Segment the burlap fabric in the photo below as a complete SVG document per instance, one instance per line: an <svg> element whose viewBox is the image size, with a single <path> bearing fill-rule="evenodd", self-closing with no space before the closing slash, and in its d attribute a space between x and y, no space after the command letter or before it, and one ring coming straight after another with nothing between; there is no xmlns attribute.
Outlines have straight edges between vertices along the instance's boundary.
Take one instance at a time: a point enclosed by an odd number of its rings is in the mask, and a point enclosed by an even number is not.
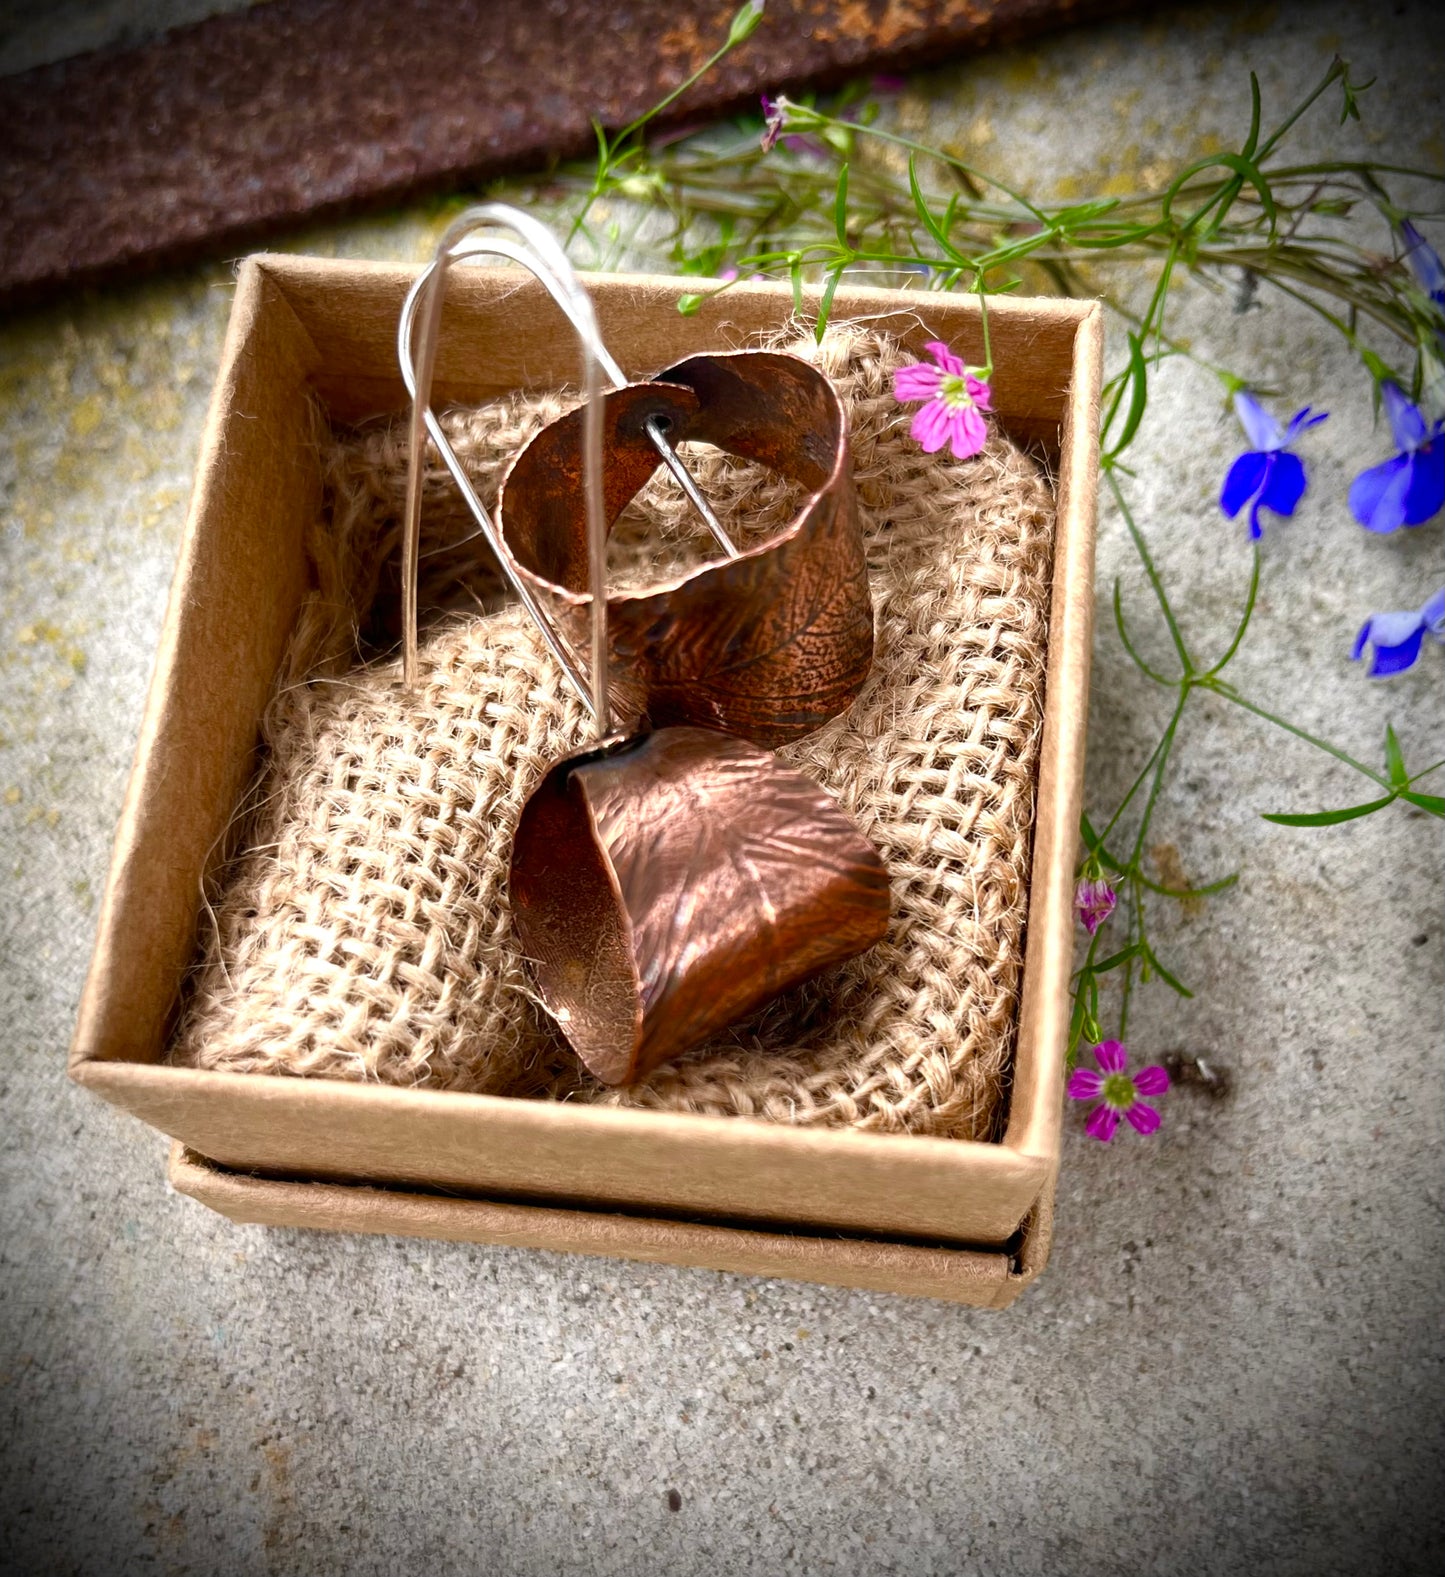
<svg viewBox="0 0 1445 1577"><path fill-rule="evenodd" d="M890 870L894 912L886 941L633 1087L606 1091L582 1074L532 997L507 912L506 873L519 806L548 765L587 737L587 717L520 609L506 601L439 464L428 468L423 603L430 610L418 693L403 691L394 657L357 664L357 652L394 638L397 523L405 473L404 436L395 428L338 441L327 453L329 508L315 535L317 582L264 727L265 765L238 829L242 850L220 882L175 1052L179 1060L209 1069L333 1077L961 1137L996 1137L1010 1059L1020 978L1050 576L1053 498L1035 463L999 434L971 461L922 454L891 391L891 373L906 357L890 337L859 324L786 344L832 376L848 406L879 638L872 676L851 710L780 756L825 786L878 848ZM673 481L660 473L619 526L609 558L615 581L635 581L702 560L709 548ZM565 403L554 395L517 397L444 420L488 503L508 457ZM723 517L745 538L773 531L797 506L793 490L759 469L704 450L689 460Z"/></svg>

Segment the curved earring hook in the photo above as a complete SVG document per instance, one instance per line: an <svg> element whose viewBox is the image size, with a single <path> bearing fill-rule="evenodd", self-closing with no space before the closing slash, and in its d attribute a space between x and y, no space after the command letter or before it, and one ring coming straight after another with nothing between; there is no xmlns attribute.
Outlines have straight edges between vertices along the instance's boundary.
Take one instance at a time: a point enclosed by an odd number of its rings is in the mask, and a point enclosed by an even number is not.
<svg viewBox="0 0 1445 1577"><path fill-rule="evenodd" d="M424 442L429 433L512 587L576 689L598 719L599 737L607 731L605 610L593 619L591 681L586 680L578 658L530 590L514 572L497 528L456 457L430 407L446 271L452 263L488 255L504 257L530 270L569 319L583 345L585 396L589 410L597 399L595 369L599 366L616 389L626 387L626 377L601 340L592 305L561 245L544 224L523 211L494 201L467 209L443 234L432 260L409 289L398 325L398 358L405 386L412 397L407 494L403 526L403 673L408 685L416 680L417 591ZM584 485L587 505L590 581L595 607L605 599L606 525L599 536L594 522L601 512L601 418L588 415L584 432ZM658 423L650 419L643 430L726 556L737 559L739 553ZM522 238L522 244L497 237L479 239L472 233L485 224L508 227ZM412 358L418 308L422 323L415 365ZM591 469L594 442L597 446L595 478Z"/></svg>
<svg viewBox="0 0 1445 1577"><path fill-rule="evenodd" d="M398 327L398 358L404 383L412 397L407 493L403 526L403 679L410 685L417 679L417 590L421 494L426 436L431 436L511 585L592 714L598 739L610 732L606 622L606 524L602 485L601 369L621 380L620 372L602 344L591 303L555 238L533 217L502 203L487 203L467 211L445 231L432 263L420 274L406 297ZM453 262L486 254L503 256L526 267L552 295L577 332L582 351L582 390L584 398L583 472L592 609L590 674L585 674L573 650L530 589L514 571L496 527L457 458L430 405L446 271ZM471 233L483 224L505 225L523 238L522 245L501 238L477 239ZM413 335L419 305L421 309L420 335ZM413 338L420 338L413 363Z"/></svg>
<svg viewBox="0 0 1445 1577"><path fill-rule="evenodd" d="M598 359L614 388L624 388L628 380L599 337L589 298L585 298L564 248L548 228L529 214L504 203L481 204L462 214L445 233L437 253L448 247L448 239L455 235L464 237L479 224L490 221L508 226L522 236L565 288L570 301L586 301L585 322L563 305L579 334L590 334ZM645 428L648 438L726 556L737 558L740 554L661 428L649 422ZM475 255L475 250L463 241L453 249L456 256ZM534 273L538 272L531 262L525 263ZM562 304L561 297L554 291L554 298Z"/></svg>

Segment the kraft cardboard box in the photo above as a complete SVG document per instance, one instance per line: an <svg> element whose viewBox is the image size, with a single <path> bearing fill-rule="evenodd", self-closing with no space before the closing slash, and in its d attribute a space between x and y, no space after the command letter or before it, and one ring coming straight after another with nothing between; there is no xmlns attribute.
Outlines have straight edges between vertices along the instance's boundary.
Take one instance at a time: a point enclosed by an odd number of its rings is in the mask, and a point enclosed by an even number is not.
<svg viewBox="0 0 1445 1577"><path fill-rule="evenodd" d="M1096 304L1002 299L991 307L994 408L1005 431L1049 455L1058 495L1052 598L1025 964L1007 1122L999 1143L793 1128L758 1121L196 1070L165 1061L181 983L194 957L202 884L255 765L259 721L309 577L303 536L322 505L313 411L347 424L405 407L395 356L396 321L413 269L265 255L243 265L72 1051L71 1077L179 1140L171 1165L175 1186L237 1219L532 1245L787 1276L1003 1306L1044 1264L1058 1155L1072 947L1071 897L1083 767L1091 628L1101 322ZM515 387L562 384L575 374L575 338L532 279L509 269L471 269L452 276L433 403L486 400ZM687 318L678 314L679 279L588 276L604 338L629 375L644 376L691 353L738 344L785 324L794 306L788 286L741 284ZM982 360L981 316L973 298L843 288L832 303L834 319L869 316L921 351L924 339L943 338L969 359Z"/></svg>

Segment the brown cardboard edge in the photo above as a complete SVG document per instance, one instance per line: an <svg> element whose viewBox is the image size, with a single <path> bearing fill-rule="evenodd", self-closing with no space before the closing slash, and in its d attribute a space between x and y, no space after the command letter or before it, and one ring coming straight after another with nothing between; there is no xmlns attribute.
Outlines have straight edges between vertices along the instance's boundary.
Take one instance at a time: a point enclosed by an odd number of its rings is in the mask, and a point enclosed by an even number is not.
<svg viewBox="0 0 1445 1577"><path fill-rule="evenodd" d="M1046 1236L1041 1251L1033 1241L1045 1212L1037 1207L1012 1251L947 1248L807 1233L776 1233L719 1225L379 1189L366 1186L253 1177L221 1168L175 1142L170 1153L167 1178L175 1190L238 1223L476 1243L605 1257L923 1297L994 1309L1006 1308L1038 1273L1047 1257Z"/></svg>
<svg viewBox="0 0 1445 1577"><path fill-rule="evenodd" d="M400 302L420 270L413 266L326 260L286 254L260 254L255 261L283 292L322 354L322 392L347 420L402 407L406 395L394 366L395 324ZM435 403L480 397L507 388L575 379L576 341L544 291L522 269L485 267L453 269L447 283L447 303L434 383ZM791 288L775 282L742 282L704 300L685 318L675 308L681 291L704 288L708 281L601 272L587 274L602 334L630 376L648 376L682 356L721 344L752 344L764 318L775 328L794 313ZM1042 332L1073 353L1079 327L1097 306L1066 298L1000 298L988 309L996 354L995 405L1004 407L1038 403L1041 390L1028 351ZM832 300L832 318L884 323L922 350L926 319L943 320L960 355L983 358L982 313L974 297L844 285ZM1055 436L1068 401L1045 382L1057 409L1018 436ZM529 322L528 347L500 331L509 314L523 313ZM823 296L820 286L802 290L802 316L816 315ZM377 377L378 359L387 375Z"/></svg>
<svg viewBox="0 0 1445 1577"><path fill-rule="evenodd" d="M1074 946L1073 887L1083 793L1092 644L1098 447L1092 436L1090 414L1098 407L1103 361L1102 308L1094 302L1076 330L1074 375L1062 430L1057 489L1054 583L1051 609L1044 717L1030 885L1030 906L1015 1066L1016 1076L1003 1143L1018 1154L1036 1156L1056 1167L1061 1140L1064 1068L1070 1012L1068 989Z"/></svg>
<svg viewBox="0 0 1445 1577"><path fill-rule="evenodd" d="M753 1119L521 1100L503 1097L101 1061L73 1068L75 1080L225 1167L351 1183L364 1179L408 1187L531 1195L586 1207L657 1208L645 1179L666 1161L672 1166L669 1208L706 1214L1001 1245L1012 1237L1046 1182L1050 1165L997 1144L831 1128L795 1128ZM266 1134L266 1145L236 1150L231 1135ZM900 1200L895 1182L899 1166L907 1166L912 1190ZM558 1186L567 1175L589 1177L593 1186Z"/></svg>
<svg viewBox="0 0 1445 1577"><path fill-rule="evenodd" d="M88 1062L124 1058L136 1042L135 1016L129 995L136 968L133 952L140 943L125 921L149 910L157 876L148 854L157 844L156 826L169 824L178 777L193 766L176 738L175 701L184 654L197 643L190 627L197 616L194 587L206 546L204 524L213 511L215 495L226 487L229 462L227 423L249 371L248 361L265 312L290 311L284 295L258 266L248 261L241 264L217 378L204 427L192 496L178 556L98 918L96 939L79 1006L68 1062L72 1076ZM316 356L303 325L291 315L296 347L303 364ZM228 819L242 784L235 782L223 816ZM177 951L181 942L175 935L159 943L162 950ZM183 960L167 970L179 981L186 965Z"/></svg>

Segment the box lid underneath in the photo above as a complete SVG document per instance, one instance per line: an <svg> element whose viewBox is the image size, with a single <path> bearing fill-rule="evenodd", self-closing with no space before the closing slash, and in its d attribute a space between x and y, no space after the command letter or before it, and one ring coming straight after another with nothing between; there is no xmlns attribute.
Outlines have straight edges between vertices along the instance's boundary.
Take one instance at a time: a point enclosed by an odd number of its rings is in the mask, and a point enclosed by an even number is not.
<svg viewBox="0 0 1445 1577"><path fill-rule="evenodd" d="M523 1204L350 1184L259 1177L222 1168L178 1143L171 1150L168 1174L174 1188L239 1223L416 1237L580 1253L923 1296L991 1308L1006 1308L1046 1262L1052 1222L1052 1185L1047 1188L1014 1242L1002 1251L944 1247L862 1236L775 1232L583 1209Z"/></svg>

